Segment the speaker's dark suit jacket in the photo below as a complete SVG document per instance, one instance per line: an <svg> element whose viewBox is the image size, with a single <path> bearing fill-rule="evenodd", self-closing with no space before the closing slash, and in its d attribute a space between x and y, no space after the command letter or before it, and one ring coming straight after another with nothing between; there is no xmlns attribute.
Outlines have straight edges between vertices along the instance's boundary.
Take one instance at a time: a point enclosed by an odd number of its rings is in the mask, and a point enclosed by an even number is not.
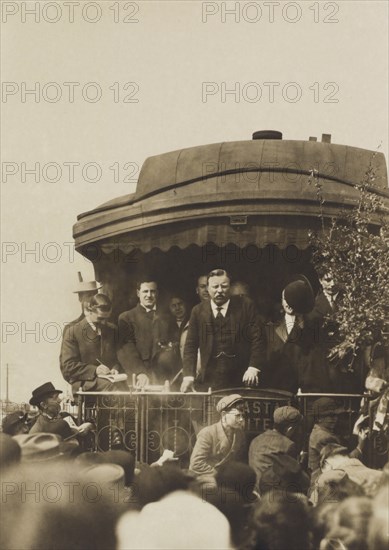
<svg viewBox="0 0 389 550"><path fill-rule="evenodd" d="M235 361L236 379L242 381L243 375L249 366L263 370L266 366L266 341L265 334L259 323L253 302L248 298L232 295L225 318L230 317L230 326L232 341L232 352L236 356ZM203 382L206 377L207 370L212 368L214 339L214 331L213 314L210 301L200 303L192 309L184 351L183 366L183 376L196 376L197 353L200 349L201 368L198 381ZM225 387L231 387L228 380Z"/></svg>

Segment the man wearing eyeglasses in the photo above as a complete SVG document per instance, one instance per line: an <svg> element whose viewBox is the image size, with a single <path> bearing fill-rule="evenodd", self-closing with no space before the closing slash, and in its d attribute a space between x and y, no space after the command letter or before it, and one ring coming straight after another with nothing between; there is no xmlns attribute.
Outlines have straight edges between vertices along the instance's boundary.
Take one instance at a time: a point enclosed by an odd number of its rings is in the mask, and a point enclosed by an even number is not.
<svg viewBox="0 0 389 550"><path fill-rule="evenodd" d="M73 393L81 389L85 391L111 391L115 385L108 380L100 377L118 373L122 371L116 353L118 338L116 326L108 321L112 308L110 299L105 294L97 294L83 302L85 317L78 322L67 325L64 330L60 358L61 371L64 379L72 385Z"/></svg>
<svg viewBox="0 0 389 550"><path fill-rule="evenodd" d="M237 393L221 398L217 404L216 409L220 416L220 421L204 428L198 433L196 442L191 456L189 468L196 476L200 476L213 477L216 473L218 468L227 461L234 460L243 461L245 457L245 438L244 429L245 425L244 404L242 396Z"/></svg>

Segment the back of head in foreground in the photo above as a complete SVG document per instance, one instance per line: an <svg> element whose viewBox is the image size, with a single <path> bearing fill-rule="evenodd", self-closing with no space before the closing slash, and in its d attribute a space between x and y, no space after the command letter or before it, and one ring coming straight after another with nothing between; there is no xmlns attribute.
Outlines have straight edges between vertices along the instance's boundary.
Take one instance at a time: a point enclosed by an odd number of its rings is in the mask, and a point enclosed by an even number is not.
<svg viewBox="0 0 389 550"><path fill-rule="evenodd" d="M188 491L179 490L169 494L157 502L150 503L143 508L141 512L128 512L121 517L117 525L116 533L118 541L117 550L230 550L230 531L228 520L213 506Z"/></svg>
<svg viewBox="0 0 389 550"><path fill-rule="evenodd" d="M255 505L249 527L249 531L246 544L244 546L244 550L311 550L312 534L311 511L307 502L306 497L281 491L270 491L264 495L259 502Z"/></svg>
<svg viewBox="0 0 389 550"><path fill-rule="evenodd" d="M365 550L367 547L367 532L372 510L372 504L371 499L364 497L350 497L341 502L334 512L332 527L325 535L320 544L320 550L328 550L342 545L349 550Z"/></svg>
<svg viewBox="0 0 389 550"><path fill-rule="evenodd" d="M372 515L370 521L368 533L368 546L369 550L385 550L388 548L389 536L389 480L386 480L372 502Z"/></svg>
<svg viewBox="0 0 389 550"><path fill-rule="evenodd" d="M1 547L10 550L31 550L35 549L50 550L115 550L114 528L117 518L123 510L123 504L117 500L117 492L103 483L85 478L72 462L64 463L55 460L50 464L46 464L42 468L42 463L24 464L9 471L2 479L3 496L1 506Z"/></svg>

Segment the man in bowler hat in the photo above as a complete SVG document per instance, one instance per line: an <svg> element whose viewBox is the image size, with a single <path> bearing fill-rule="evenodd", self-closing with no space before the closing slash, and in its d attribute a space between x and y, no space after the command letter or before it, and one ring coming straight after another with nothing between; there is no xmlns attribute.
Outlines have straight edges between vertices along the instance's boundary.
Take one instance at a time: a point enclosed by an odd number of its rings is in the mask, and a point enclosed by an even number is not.
<svg viewBox="0 0 389 550"><path fill-rule="evenodd" d="M330 384L327 370L323 368L319 360L320 356L314 338L314 333L308 322L307 315L312 309L314 305L314 294L308 279L302 275L298 275L282 290L282 300L283 314L281 319L276 323L270 323L266 326L267 334L267 356L268 364L267 375L264 381L265 387L278 389L297 393L299 388L304 392L325 392L330 390Z"/></svg>
<svg viewBox="0 0 389 550"><path fill-rule="evenodd" d="M74 432L66 421L60 417L61 405L60 395L62 391L55 388L51 382L47 382L33 390L31 399L29 400L30 405L36 406L39 410L39 414L36 421L30 430L31 434L40 432L56 434L65 439L72 436Z"/></svg>

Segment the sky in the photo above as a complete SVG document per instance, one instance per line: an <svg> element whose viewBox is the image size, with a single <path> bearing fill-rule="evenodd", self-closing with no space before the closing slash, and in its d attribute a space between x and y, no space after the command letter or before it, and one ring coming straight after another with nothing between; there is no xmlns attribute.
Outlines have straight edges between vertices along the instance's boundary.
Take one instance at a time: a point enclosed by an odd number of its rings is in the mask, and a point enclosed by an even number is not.
<svg viewBox="0 0 389 550"><path fill-rule="evenodd" d="M388 156L388 5L387 1L287 2L143 1L131 2L2 2L1 55L2 90L1 109L1 157L2 179L1 233L2 241L1 274L1 398L5 398L5 371L8 364L10 400L28 402L32 389L49 380L64 391L67 386L58 369L62 327L81 313L75 289L79 270L86 281L94 278L93 265L73 250L72 227L78 215L114 198L135 191L138 172L147 157L173 150L210 143L251 139L252 132L261 129L282 130L284 139L303 140L326 133L332 134L332 142L381 151Z"/></svg>

